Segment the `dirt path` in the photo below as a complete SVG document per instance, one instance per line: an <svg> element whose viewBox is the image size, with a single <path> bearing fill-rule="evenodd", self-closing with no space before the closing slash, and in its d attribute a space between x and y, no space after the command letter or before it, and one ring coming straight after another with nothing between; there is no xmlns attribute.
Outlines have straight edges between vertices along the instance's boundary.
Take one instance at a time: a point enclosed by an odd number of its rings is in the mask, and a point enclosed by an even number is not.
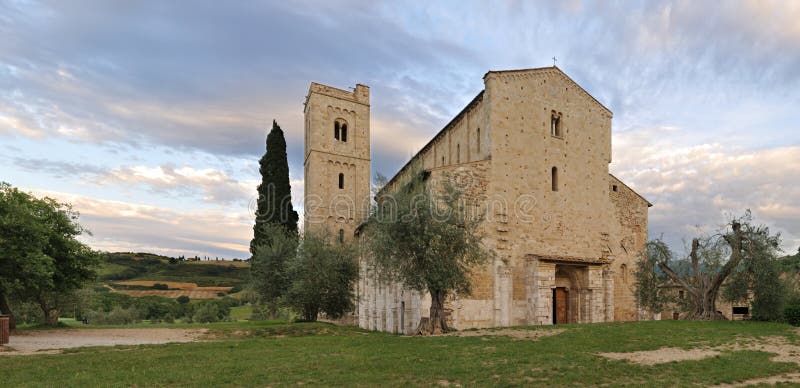
<svg viewBox="0 0 800 388"><path fill-rule="evenodd" d="M0 356L43 354L53 354L60 353L63 349L92 346L140 345L145 344L161 344L179 342L191 342L198 341L206 333L207 329L142 328L144 329L80 329L19 331L12 333L9 343L4 351L0 352Z"/></svg>

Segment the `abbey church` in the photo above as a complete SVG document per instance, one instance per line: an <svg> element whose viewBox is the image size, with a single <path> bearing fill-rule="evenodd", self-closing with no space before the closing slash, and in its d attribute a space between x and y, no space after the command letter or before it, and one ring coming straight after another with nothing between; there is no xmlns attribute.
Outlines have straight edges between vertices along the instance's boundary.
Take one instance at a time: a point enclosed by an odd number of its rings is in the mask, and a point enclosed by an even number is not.
<svg viewBox="0 0 800 388"><path fill-rule="evenodd" d="M521 325L539 325L636 320L639 314L633 295L633 266L646 244L649 202L608 172L612 160L611 133L612 112L556 67L488 72L483 77L485 87L388 182L381 192L388 193L398 189L413 171L425 171L433 182L443 178L458 180L468 200L483 211L484 244L496 253L493 261L475 271L472 295L455 295L447 304L450 324L458 329ZM359 226L368 218L370 205L370 89L362 84L349 91L312 83L305 101L305 231L324 228L343 241L358 240ZM430 303L428 295L393 284L380 283L363 270L357 288L357 310L353 318L361 328L399 333L412 333L422 317L427 316Z"/></svg>

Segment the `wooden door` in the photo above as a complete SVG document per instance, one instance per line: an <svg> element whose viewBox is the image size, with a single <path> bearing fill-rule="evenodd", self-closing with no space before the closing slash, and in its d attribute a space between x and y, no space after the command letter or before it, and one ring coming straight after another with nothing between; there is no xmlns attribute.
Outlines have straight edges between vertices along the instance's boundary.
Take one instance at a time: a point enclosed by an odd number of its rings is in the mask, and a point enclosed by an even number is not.
<svg viewBox="0 0 800 388"><path fill-rule="evenodd" d="M554 289L554 323L561 324L568 323L567 313L568 309L568 291L563 287L558 287Z"/></svg>

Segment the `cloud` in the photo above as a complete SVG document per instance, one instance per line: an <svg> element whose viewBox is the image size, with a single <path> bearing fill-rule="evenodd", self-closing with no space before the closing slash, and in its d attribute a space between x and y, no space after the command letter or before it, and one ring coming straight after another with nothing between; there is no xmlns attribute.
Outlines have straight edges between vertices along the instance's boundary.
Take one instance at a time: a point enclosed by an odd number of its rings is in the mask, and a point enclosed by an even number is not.
<svg viewBox="0 0 800 388"><path fill-rule="evenodd" d="M800 208L797 201L800 196L800 188L797 184L797 173L800 169L800 146L789 146L761 149L750 149L712 144L678 146L671 138L662 136L664 130L658 127L614 136L614 160L611 170L654 204L650 211L650 237L663 235L673 246L679 246L682 239L689 239L697 233L699 225L702 230L711 231L724 224L732 217L742 215L746 209L751 209L757 223L764 223L783 234L785 251L792 253L800 244Z"/></svg>
<svg viewBox="0 0 800 388"><path fill-rule="evenodd" d="M45 173L68 180L77 178L91 182L98 186L118 186L143 187L153 192L165 195L184 196L199 195L203 201L223 205L234 203L245 203L254 197L257 182L248 180L242 181L235 179L223 171L211 168L196 168L189 166L177 167L170 164L166 164L153 167L142 165L107 168L89 164L43 159L18 157L13 159L13 163L19 168L37 174Z"/></svg>
<svg viewBox="0 0 800 388"><path fill-rule="evenodd" d="M182 255L193 256L221 256L228 259L249 257L249 242L252 231L252 217L249 212L233 213L224 210L214 211L188 211L184 212L153 206L99 199L52 191L32 190L35 195L48 196L63 202L71 203L80 213L79 222L92 232L93 236L84 236L85 241L96 249L108 251L135 251L152 252L174 256Z"/></svg>

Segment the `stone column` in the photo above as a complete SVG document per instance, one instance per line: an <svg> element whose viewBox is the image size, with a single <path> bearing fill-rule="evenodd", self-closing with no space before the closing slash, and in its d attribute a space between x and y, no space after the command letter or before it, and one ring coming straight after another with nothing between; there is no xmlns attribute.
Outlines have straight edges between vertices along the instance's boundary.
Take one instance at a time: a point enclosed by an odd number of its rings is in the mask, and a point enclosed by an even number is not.
<svg viewBox="0 0 800 388"><path fill-rule="evenodd" d="M512 289L512 271L505 263L502 258L498 258L495 263L494 268L494 326L510 326L511 307Z"/></svg>
<svg viewBox="0 0 800 388"><path fill-rule="evenodd" d="M604 288L605 304L605 321L608 322L614 321L614 307L615 303L614 298L614 272L610 268L606 267L603 271Z"/></svg>
<svg viewBox="0 0 800 388"><path fill-rule="evenodd" d="M534 260L535 271L534 282L534 289L536 290L535 301L535 305L534 324L543 325L552 325L552 291L555 286L555 278L556 264Z"/></svg>

